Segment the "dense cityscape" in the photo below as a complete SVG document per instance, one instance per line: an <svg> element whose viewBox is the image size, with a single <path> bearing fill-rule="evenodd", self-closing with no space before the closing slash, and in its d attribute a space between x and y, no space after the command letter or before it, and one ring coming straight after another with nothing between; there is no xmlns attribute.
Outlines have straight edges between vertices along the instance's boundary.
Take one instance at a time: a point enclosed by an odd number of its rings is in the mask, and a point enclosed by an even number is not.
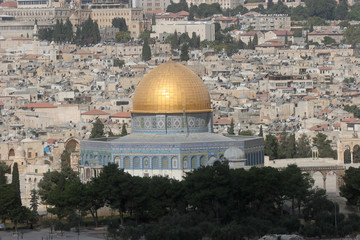
<svg viewBox="0 0 360 240"><path fill-rule="evenodd" d="M0 7L0 239L231 239L260 239L358 238L360 233L360 140L358 134L360 130L360 2L356 0L201 0L102 0L2 0Z"/></svg>

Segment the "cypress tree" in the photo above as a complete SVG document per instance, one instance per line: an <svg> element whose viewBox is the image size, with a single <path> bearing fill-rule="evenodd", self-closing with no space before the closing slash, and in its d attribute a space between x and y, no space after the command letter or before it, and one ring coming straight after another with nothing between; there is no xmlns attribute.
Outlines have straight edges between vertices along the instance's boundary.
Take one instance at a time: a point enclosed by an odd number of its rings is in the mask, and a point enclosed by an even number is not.
<svg viewBox="0 0 360 240"><path fill-rule="evenodd" d="M260 129L259 136L263 137L263 129L261 124Z"/></svg>
<svg viewBox="0 0 360 240"><path fill-rule="evenodd" d="M188 44L187 45L186 43L182 45L181 49L181 53L180 57L181 61L187 61L189 60L189 56L188 49L188 47L189 49Z"/></svg>
<svg viewBox="0 0 360 240"><path fill-rule="evenodd" d="M171 48L174 49L178 49L179 45L179 41L177 33L177 31L175 31L172 37L171 44Z"/></svg>
<svg viewBox="0 0 360 240"><path fill-rule="evenodd" d="M254 48L257 44L258 46L258 37L256 33L254 36L253 42Z"/></svg>
<svg viewBox="0 0 360 240"><path fill-rule="evenodd" d="M156 25L156 18L154 13L152 16L152 25Z"/></svg>
<svg viewBox="0 0 360 240"><path fill-rule="evenodd" d="M288 43L288 35L286 30L285 41L286 46Z"/></svg>
<svg viewBox="0 0 360 240"><path fill-rule="evenodd" d="M126 125L125 122L122 126L121 136L122 134L122 136L126 136L128 133L127 132Z"/></svg>
<svg viewBox="0 0 360 240"><path fill-rule="evenodd" d="M232 118L231 121L229 128L228 126L228 130L227 130L229 135L235 135L234 128L234 122Z"/></svg>
<svg viewBox="0 0 360 240"><path fill-rule="evenodd" d="M93 122L93 127L91 133L90 138L100 138L104 136L104 125L98 118L94 124Z"/></svg>
<svg viewBox="0 0 360 240"><path fill-rule="evenodd" d="M151 49L149 45L148 40L146 37L144 40L142 51L142 59L143 61L147 61L151 59Z"/></svg>
<svg viewBox="0 0 360 240"><path fill-rule="evenodd" d="M20 186L19 173L18 168L18 164L16 163L15 162L13 166L12 177L12 185L14 188L16 192L16 199L15 201L18 206L19 206L23 205L21 203Z"/></svg>

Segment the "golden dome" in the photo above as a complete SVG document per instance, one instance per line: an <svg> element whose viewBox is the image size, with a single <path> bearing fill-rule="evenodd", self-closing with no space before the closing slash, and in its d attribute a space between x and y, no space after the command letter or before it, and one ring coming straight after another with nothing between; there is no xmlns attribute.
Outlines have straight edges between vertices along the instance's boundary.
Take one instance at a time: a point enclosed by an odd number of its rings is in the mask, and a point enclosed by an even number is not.
<svg viewBox="0 0 360 240"><path fill-rule="evenodd" d="M203 82L193 71L181 64L173 62L169 62L160 65L144 76L135 90L133 101L133 113L174 113L193 112L208 112L212 111L210 98L208 90L206 86Z"/></svg>

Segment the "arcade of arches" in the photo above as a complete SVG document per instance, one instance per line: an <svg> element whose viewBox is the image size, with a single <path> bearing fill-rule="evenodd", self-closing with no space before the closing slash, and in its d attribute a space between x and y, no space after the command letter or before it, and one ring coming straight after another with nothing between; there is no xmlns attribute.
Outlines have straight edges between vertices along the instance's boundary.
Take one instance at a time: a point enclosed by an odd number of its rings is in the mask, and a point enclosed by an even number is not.
<svg viewBox="0 0 360 240"><path fill-rule="evenodd" d="M356 138L343 138L338 140L337 144L338 160L338 164L348 164L359 163L360 165L360 139Z"/></svg>

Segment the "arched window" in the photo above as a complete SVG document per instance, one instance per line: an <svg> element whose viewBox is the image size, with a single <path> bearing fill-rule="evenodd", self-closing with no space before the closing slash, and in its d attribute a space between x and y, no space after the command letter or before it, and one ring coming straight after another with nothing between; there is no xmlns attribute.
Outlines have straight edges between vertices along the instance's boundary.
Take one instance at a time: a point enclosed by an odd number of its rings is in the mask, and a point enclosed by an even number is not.
<svg viewBox="0 0 360 240"><path fill-rule="evenodd" d="M206 160L205 156L201 156L200 159L200 166L206 166Z"/></svg>
<svg viewBox="0 0 360 240"><path fill-rule="evenodd" d="M158 157L153 157L152 160L152 168L154 169L158 169L159 167L159 161Z"/></svg>
<svg viewBox="0 0 360 240"><path fill-rule="evenodd" d="M196 158L194 155L191 159L191 167L192 169L196 168Z"/></svg>
<svg viewBox="0 0 360 240"><path fill-rule="evenodd" d="M118 156L116 157L115 157L114 161L116 165L118 165L119 168L120 166L120 157Z"/></svg>
<svg viewBox="0 0 360 240"><path fill-rule="evenodd" d="M134 157L133 160L133 168L135 169L139 169L140 167L140 161L139 157Z"/></svg>
<svg viewBox="0 0 360 240"><path fill-rule="evenodd" d="M167 169L168 167L168 161L167 157L163 157L162 160L162 167L163 169Z"/></svg>
<svg viewBox="0 0 360 240"><path fill-rule="evenodd" d="M185 156L184 155L182 163L182 167L183 169L187 169L188 167L188 158L189 157Z"/></svg>
<svg viewBox="0 0 360 240"><path fill-rule="evenodd" d="M172 168L177 168L178 167L177 164L177 157L173 157L172 160Z"/></svg>
<svg viewBox="0 0 360 240"><path fill-rule="evenodd" d="M10 149L8 155L9 157L14 156L15 156L15 152L14 149Z"/></svg>
<svg viewBox="0 0 360 240"><path fill-rule="evenodd" d="M130 167L130 159L127 155L124 159L124 167L125 169L129 169Z"/></svg>

